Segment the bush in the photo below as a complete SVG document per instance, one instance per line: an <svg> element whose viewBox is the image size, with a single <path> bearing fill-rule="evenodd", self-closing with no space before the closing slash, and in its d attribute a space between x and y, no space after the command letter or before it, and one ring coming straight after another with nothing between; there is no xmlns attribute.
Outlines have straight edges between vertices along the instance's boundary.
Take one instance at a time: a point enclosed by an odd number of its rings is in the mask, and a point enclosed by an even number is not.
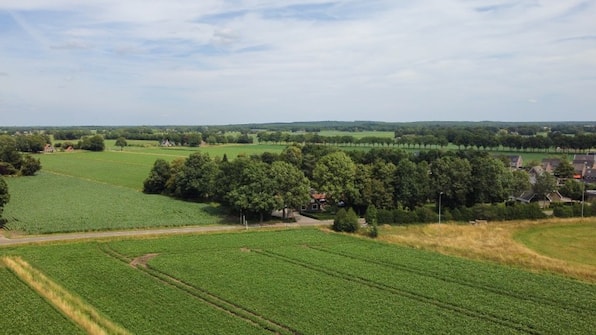
<svg viewBox="0 0 596 335"><path fill-rule="evenodd" d="M344 208L340 208L337 212L333 223L332 230L340 232L348 232L352 233L357 232L359 228L358 217L352 208L348 209L347 212Z"/></svg>
<svg viewBox="0 0 596 335"><path fill-rule="evenodd" d="M564 218L569 218L574 216L573 209L572 207L568 206L555 206L553 209L553 214L555 217Z"/></svg>
<svg viewBox="0 0 596 335"><path fill-rule="evenodd" d="M379 209L377 213L377 220L378 224L391 224L395 223L393 216L393 212L391 210L383 209Z"/></svg>
<svg viewBox="0 0 596 335"><path fill-rule="evenodd" d="M415 212L416 222L424 223L437 222L438 218L438 213L435 213L434 211L427 207L418 207L420 208L416 208Z"/></svg>
<svg viewBox="0 0 596 335"><path fill-rule="evenodd" d="M13 175L17 173L18 171L19 170L15 169L13 165L9 163L5 162L0 162L0 175Z"/></svg>
<svg viewBox="0 0 596 335"><path fill-rule="evenodd" d="M31 176L35 175L35 173L41 169L41 164L39 159L36 159L29 155L25 155L23 158L23 162L21 166L21 174L24 176Z"/></svg>

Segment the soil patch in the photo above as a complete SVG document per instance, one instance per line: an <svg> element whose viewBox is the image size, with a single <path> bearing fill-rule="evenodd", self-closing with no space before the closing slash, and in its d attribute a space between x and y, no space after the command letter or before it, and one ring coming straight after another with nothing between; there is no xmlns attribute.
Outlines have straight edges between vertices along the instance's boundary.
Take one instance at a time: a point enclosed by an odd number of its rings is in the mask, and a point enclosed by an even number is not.
<svg viewBox="0 0 596 335"><path fill-rule="evenodd" d="M156 253L150 253L134 258L129 264L133 267L137 268L136 267L140 266L146 268L149 261L159 255Z"/></svg>

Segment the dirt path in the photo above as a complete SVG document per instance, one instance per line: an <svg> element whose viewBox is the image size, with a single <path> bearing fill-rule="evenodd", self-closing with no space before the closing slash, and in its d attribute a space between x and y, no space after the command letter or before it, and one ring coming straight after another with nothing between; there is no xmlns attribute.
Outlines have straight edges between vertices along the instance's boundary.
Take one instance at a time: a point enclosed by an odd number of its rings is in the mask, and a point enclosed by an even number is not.
<svg viewBox="0 0 596 335"><path fill-rule="evenodd" d="M117 231L87 232L41 235L25 235L12 238L8 238L0 232L0 246L8 246L40 243L62 241L67 241L121 237L153 236L160 235L165 235L188 234L206 232L229 231L236 230L251 229L289 227L312 226L328 225L333 222L327 221L319 221L314 219L296 215L296 223L279 223L258 225L260 224L249 225L248 227L236 225L198 226L189 227L171 228L152 229Z"/></svg>

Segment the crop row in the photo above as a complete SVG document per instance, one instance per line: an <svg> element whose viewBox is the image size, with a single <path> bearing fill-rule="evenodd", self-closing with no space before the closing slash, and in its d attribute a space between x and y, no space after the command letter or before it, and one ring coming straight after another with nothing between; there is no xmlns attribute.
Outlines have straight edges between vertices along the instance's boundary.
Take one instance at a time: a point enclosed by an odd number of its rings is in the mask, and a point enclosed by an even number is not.
<svg viewBox="0 0 596 335"><path fill-rule="evenodd" d="M141 271L145 272L161 282L175 287L187 293L214 308L222 310L230 314L260 327L264 330L277 334L299 334L298 332L284 325L278 323L263 316L246 309L241 306L198 287L193 286L156 269L146 265L136 267ZM103 245L101 248L106 254L125 263L130 264L132 260L114 250L107 245Z"/></svg>
<svg viewBox="0 0 596 335"><path fill-rule="evenodd" d="M329 253L353 259L357 259L369 263L392 269L396 271L403 271L431 279L437 279L448 283L452 283L501 295L508 296L517 299L531 301L538 304L545 304L569 310L576 313L593 313L596 306L586 305L583 308L572 303L565 299L556 300L542 295L535 296L528 292L523 291L522 287L519 285L512 287L506 289L499 285L490 284L476 280L473 281L468 278L463 278L456 272L451 273L444 271L440 273L428 268L422 268L418 266L400 264L385 260L380 260L368 258L356 253L347 251L334 251L321 247L310 247L321 252Z"/></svg>
<svg viewBox="0 0 596 335"><path fill-rule="evenodd" d="M581 333L590 327L587 317L591 314L571 312L561 306L546 305L455 283L411 273L379 266L369 262L343 256L324 254L319 251L302 248L281 248L274 251L262 251L265 255L277 258L281 260L319 271L328 275L339 277L383 290L389 294L396 294L438 306L456 312L492 321L526 333L552 332L564 327L568 333Z"/></svg>
<svg viewBox="0 0 596 335"><path fill-rule="evenodd" d="M383 290L335 276L330 276L313 269L309 269L298 265L265 257L254 250L244 248L219 252L192 253L160 256L150 262L151 266L195 287L200 287L219 296L235 302L303 333L356 333L381 334L413 331L423 333L436 333L446 329L458 332L472 332L511 333L510 327L472 316L459 313L423 301L407 299L403 296L389 295Z"/></svg>
<svg viewBox="0 0 596 335"><path fill-rule="evenodd" d="M532 300L541 304L548 304L564 308L577 313L596 313L596 292L591 285L553 275L540 275L519 269L505 267L489 263L462 259L414 249L410 248L371 242L372 243L357 243L348 245L336 244L329 244L322 248L314 247L327 252L334 252L349 258L354 258L392 268L401 271L408 271L422 275L463 284L523 299Z"/></svg>

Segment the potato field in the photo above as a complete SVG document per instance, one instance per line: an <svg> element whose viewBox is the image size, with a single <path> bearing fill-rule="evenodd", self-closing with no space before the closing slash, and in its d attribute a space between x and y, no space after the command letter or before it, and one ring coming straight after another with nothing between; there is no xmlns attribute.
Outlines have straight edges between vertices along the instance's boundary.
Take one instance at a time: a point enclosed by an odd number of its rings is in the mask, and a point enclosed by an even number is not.
<svg viewBox="0 0 596 335"><path fill-rule="evenodd" d="M264 232L255 231L83 243L59 244L3 249L2 254L8 257L19 257L94 308L106 319L135 334L421 334L444 333L472 334L586 334L592 332L596 323L596 289L594 285L551 275L538 274L496 265L441 255L435 253L312 229L284 229ZM3 306L13 304L24 318L34 313L42 319L39 323L67 333L78 332L71 322L53 311L48 302L36 298L30 289L0 264L3 275L3 291L10 290L12 295L2 297ZM21 324L4 321L2 329L9 333L22 332ZM45 333L33 323L27 333ZM28 301L26 306L19 300L21 295Z"/></svg>

